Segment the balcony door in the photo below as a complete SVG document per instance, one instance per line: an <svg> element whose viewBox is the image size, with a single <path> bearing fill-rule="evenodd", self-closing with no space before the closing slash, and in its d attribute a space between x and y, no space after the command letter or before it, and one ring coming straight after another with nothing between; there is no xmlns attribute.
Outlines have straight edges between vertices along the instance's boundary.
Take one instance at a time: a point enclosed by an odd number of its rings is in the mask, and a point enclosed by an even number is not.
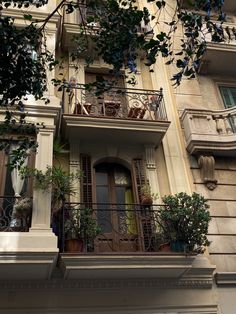
<svg viewBox="0 0 236 314"><path fill-rule="evenodd" d="M86 91L85 96L85 102L84 107L89 107L89 114L94 115L110 117L121 117L123 108L126 103L126 99L124 95L115 91L117 87L118 88L124 88L124 80L122 77L118 78L108 74L102 74L86 72L85 77L85 83L88 84L96 82L96 81L101 84L101 88L98 88L92 91ZM107 89L107 92L101 93L101 89ZM109 90L108 86L116 87Z"/></svg>
<svg viewBox="0 0 236 314"><path fill-rule="evenodd" d="M139 250L140 242L138 228L138 218L135 211L133 190L132 189L132 183L130 171L121 165L114 163L101 163L95 167L96 194L97 212L97 216L98 224L101 229L101 235L99 235L96 241L96 247L98 252L130 252Z"/></svg>

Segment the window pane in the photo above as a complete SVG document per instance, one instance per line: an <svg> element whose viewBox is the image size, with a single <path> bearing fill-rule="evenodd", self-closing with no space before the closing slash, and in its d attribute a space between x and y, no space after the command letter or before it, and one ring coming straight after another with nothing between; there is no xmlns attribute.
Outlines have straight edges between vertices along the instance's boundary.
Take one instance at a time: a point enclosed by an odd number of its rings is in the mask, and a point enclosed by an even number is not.
<svg viewBox="0 0 236 314"><path fill-rule="evenodd" d="M107 173L97 172L96 175L96 184L99 185L107 185L108 181L108 177Z"/></svg>
<svg viewBox="0 0 236 314"><path fill-rule="evenodd" d="M109 200L108 193L108 188L106 187L101 186L97 186L96 190L97 194L97 216L98 224L101 229L102 233L104 233L111 232L112 228L111 223L111 215L110 206L107 204Z"/></svg>
<svg viewBox="0 0 236 314"><path fill-rule="evenodd" d="M236 88L234 87L225 87L221 86L220 89L221 94L224 102L224 104L226 108L230 108L236 106Z"/></svg>

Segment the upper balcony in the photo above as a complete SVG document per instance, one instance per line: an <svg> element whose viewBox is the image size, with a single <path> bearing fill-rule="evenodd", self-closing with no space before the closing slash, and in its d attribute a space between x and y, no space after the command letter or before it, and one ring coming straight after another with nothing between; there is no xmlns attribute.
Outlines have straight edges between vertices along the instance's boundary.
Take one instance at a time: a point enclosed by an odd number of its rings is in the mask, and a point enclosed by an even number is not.
<svg viewBox="0 0 236 314"><path fill-rule="evenodd" d="M64 133L67 138L87 140L106 140L106 142L117 143L151 144L156 146L160 143L166 132L170 123L167 119L165 107L161 90L157 91L122 88L113 88L101 94L96 91L96 89L90 90L86 90L84 86L78 84L74 87L65 87L63 95L63 129Z"/></svg>
<svg viewBox="0 0 236 314"><path fill-rule="evenodd" d="M80 8L76 10L69 14L68 15L64 9L63 16L62 39L63 46L69 48L73 48L76 44L74 38L77 34L78 36L81 32L81 27L85 28L86 35L96 35L100 27L99 22L93 20L94 15L94 11L90 8L89 8L84 4L80 4ZM152 30L150 24L145 24L143 21L138 29L139 33L149 32ZM146 35L151 38L154 35L150 34Z"/></svg>
<svg viewBox="0 0 236 314"><path fill-rule="evenodd" d="M207 39L207 49L201 61L199 72L201 74L214 74L221 75L221 74L230 76L235 75L236 61L236 33L235 24L231 23L225 23L222 29L224 41L218 43L212 42L210 36Z"/></svg>
<svg viewBox="0 0 236 314"><path fill-rule="evenodd" d="M229 108L231 109L219 110L217 111L209 110L185 109L181 117L184 129L186 141L187 149L190 154L211 153L212 155L231 156L236 156L236 108Z"/></svg>

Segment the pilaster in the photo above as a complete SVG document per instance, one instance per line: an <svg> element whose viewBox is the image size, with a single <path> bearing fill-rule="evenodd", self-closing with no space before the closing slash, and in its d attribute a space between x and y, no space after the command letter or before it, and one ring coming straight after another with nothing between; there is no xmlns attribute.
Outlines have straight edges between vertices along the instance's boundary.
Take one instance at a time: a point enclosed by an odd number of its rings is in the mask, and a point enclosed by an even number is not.
<svg viewBox="0 0 236 314"><path fill-rule="evenodd" d="M38 189L33 191L33 203L32 220L30 232L38 230L43 231L51 231L50 225L51 217L51 190L43 191ZM52 166L53 148L53 137L54 127L49 127L51 128L40 129L37 136L38 147L38 151L36 155L35 167L37 170L41 170L45 172L48 166Z"/></svg>

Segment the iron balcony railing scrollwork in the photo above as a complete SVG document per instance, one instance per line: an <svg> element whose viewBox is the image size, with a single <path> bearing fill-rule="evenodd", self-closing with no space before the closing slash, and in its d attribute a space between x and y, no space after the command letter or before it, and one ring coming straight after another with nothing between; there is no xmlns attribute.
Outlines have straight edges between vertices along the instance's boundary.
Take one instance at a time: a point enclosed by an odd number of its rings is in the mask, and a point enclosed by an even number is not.
<svg viewBox="0 0 236 314"><path fill-rule="evenodd" d="M119 253L126 252L157 252L159 248L157 239L158 235L158 205L123 204L98 204L66 203L63 208L60 216L55 217L54 226L57 225L56 228L59 241L59 247L61 252L68 252L67 247L67 241L72 239L72 232L75 228L78 235L74 236L84 242L82 252L91 252L100 253L115 252ZM87 220L88 226L82 226L87 228L85 235L79 234L79 219L88 208L91 210L93 222ZM95 235L94 228L97 230ZM88 234L93 235L91 238Z"/></svg>
<svg viewBox="0 0 236 314"><path fill-rule="evenodd" d="M86 89L84 85L72 82L64 87L63 94L63 112L66 114L70 114L91 117L96 117L124 119L149 120L158 121L167 121L167 116L163 98L162 88L158 91L154 90L147 90L131 88L112 88L102 92L97 90L96 88Z"/></svg>
<svg viewBox="0 0 236 314"><path fill-rule="evenodd" d="M0 232L28 232L31 225L31 213L32 209L31 205L32 201L30 198L24 199L25 203L19 204L19 198L11 196L0 196Z"/></svg>

